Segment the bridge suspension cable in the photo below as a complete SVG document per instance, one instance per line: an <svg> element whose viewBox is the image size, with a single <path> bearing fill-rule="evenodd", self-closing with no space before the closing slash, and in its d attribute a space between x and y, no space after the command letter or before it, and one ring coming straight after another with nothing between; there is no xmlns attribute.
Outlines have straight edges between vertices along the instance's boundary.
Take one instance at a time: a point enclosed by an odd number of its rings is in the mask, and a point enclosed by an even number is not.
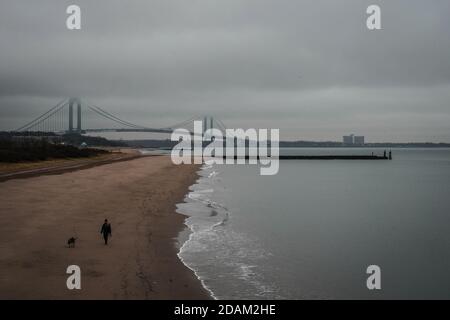
<svg viewBox="0 0 450 320"><path fill-rule="evenodd" d="M117 117L97 106L93 105L88 105L88 108L101 116L102 116L117 123L133 128L138 129L148 129L148 128L128 122Z"/></svg>
<svg viewBox="0 0 450 320"><path fill-rule="evenodd" d="M81 124L86 122L88 118L85 112L81 112L81 107L82 103L80 99L73 98L71 99L65 98L58 103L43 114L15 130L16 132L21 131L54 132L62 131L71 132L93 131L112 130L115 129L98 129L86 128L82 129ZM120 125L123 128L114 130L157 132L168 132L176 128L189 127L193 121L199 120L206 121L199 116L195 116L167 127L157 128L150 128L147 126L138 125L124 120L116 116L100 107L91 104L83 103L84 109L89 110L100 116L113 122ZM73 104L77 103L76 116L73 115ZM216 120L217 127L225 127L221 121ZM77 120L77 124L76 128L73 127L73 120Z"/></svg>
<svg viewBox="0 0 450 320"><path fill-rule="evenodd" d="M170 126L168 126L160 129L175 129L183 126L187 124L196 120L201 120L201 117L199 116L195 116L183 121Z"/></svg>
<svg viewBox="0 0 450 320"><path fill-rule="evenodd" d="M219 127L219 129L220 129L225 132L227 127L226 126L221 120L214 119L217 123Z"/></svg>
<svg viewBox="0 0 450 320"><path fill-rule="evenodd" d="M43 122L60 110L67 104L68 100L69 99L65 98L53 107L43 114L29 122L21 127L20 127L13 131L26 131L30 129L31 128L35 127Z"/></svg>

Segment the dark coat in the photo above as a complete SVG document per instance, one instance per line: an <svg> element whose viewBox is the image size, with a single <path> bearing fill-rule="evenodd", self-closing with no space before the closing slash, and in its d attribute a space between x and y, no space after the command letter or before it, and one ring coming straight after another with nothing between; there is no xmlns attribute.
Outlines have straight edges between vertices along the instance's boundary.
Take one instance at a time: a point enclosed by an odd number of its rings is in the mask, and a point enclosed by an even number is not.
<svg viewBox="0 0 450 320"><path fill-rule="evenodd" d="M102 226L101 230L101 234L103 234L105 236L112 235L112 229L110 224L108 223L104 223Z"/></svg>

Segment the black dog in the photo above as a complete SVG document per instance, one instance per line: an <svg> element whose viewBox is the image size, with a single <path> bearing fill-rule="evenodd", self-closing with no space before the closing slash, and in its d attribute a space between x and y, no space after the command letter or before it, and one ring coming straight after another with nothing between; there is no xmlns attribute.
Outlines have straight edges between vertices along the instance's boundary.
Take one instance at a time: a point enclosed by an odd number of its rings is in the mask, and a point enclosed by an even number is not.
<svg viewBox="0 0 450 320"><path fill-rule="evenodd" d="M75 246L75 242L77 238L73 237L72 237L68 239L67 243L69 248L74 248Z"/></svg>

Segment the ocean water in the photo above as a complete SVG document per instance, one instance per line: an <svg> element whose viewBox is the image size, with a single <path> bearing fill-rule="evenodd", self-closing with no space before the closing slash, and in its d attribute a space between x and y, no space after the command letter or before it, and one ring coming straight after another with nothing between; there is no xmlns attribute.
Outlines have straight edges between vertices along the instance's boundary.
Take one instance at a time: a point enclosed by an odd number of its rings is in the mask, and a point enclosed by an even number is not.
<svg viewBox="0 0 450 320"><path fill-rule="evenodd" d="M178 205L178 212L187 215L186 223L190 231L181 234L180 259L193 271L216 299L426 299L431 298L450 299L450 149L393 149L393 161L321 160L298 160L280 161L280 172L274 176L260 176L258 165L204 165L200 172L200 178L186 197L185 202ZM368 149L315 149L283 149L281 154L382 154L382 150ZM366 268L374 264L381 267L381 290L368 290Z"/></svg>

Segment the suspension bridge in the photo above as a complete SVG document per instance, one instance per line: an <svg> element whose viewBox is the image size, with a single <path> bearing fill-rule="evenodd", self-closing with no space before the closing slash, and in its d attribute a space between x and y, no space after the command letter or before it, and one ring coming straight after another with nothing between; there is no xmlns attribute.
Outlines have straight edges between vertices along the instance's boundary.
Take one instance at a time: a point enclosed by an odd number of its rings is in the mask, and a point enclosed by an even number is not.
<svg viewBox="0 0 450 320"><path fill-rule="evenodd" d="M146 126L129 122L113 114L98 106L85 102L78 98L68 98L64 99L44 113L18 128L14 132L26 133L28 132L55 133L59 134L66 133L76 133L81 134L93 132L97 133L104 132L137 132L172 133L175 128L184 128L192 133L191 127L194 121L202 121L203 132L212 128L216 128L225 132L226 126L219 120L217 120L210 116L195 117L167 126L156 128Z"/></svg>

